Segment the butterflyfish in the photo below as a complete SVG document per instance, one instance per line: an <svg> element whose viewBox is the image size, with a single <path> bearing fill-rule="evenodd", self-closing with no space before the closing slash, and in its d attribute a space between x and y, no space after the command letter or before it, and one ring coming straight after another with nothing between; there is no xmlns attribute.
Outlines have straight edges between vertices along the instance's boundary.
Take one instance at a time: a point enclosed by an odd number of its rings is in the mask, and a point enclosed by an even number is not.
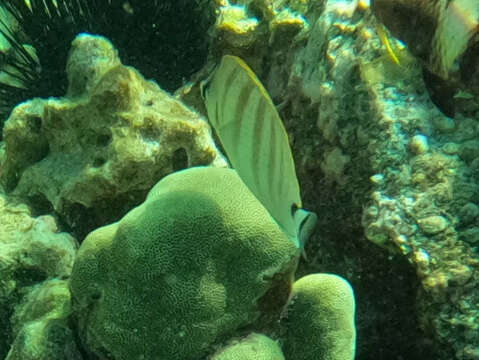
<svg viewBox="0 0 479 360"><path fill-rule="evenodd" d="M217 134L232 166L246 185L267 210L288 237L302 250L316 223L316 215L312 212L302 209L299 184L296 176L295 167L287 133L271 98L255 74L243 60L235 56L225 55L215 70L201 86L209 120Z"/></svg>

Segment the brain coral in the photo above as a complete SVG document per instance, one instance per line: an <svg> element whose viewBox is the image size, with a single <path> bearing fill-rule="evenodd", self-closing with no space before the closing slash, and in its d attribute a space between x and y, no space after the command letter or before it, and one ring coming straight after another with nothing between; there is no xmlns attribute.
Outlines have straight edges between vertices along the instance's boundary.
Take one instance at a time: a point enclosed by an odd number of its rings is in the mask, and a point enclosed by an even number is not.
<svg viewBox="0 0 479 360"><path fill-rule="evenodd" d="M220 168L198 167L177 172L161 180L150 192L145 202L132 210L120 221L92 232L82 244L75 262L71 279L71 289L82 338L88 348L99 354L119 359L145 359L196 360L213 351L212 347L234 336L237 330L254 325L264 314L278 316L287 299L297 260L298 249L283 233L268 213L242 182L234 170Z"/></svg>
<svg viewBox="0 0 479 360"><path fill-rule="evenodd" d="M262 334L254 333L241 340L233 342L213 356L211 360L285 360L279 343Z"/></svg>
<svg viewBox="0 0 479 360"><path fill-rule="evenodd" d="M349 283L339 276L331 274L310 274L296 281L293 286L292 299L288 306L287 316L285 322L287 329L283 350L287 359L294 360L347 360L354 359L356 334L354 321L355 309L355 303L353 291Z"/></svg>

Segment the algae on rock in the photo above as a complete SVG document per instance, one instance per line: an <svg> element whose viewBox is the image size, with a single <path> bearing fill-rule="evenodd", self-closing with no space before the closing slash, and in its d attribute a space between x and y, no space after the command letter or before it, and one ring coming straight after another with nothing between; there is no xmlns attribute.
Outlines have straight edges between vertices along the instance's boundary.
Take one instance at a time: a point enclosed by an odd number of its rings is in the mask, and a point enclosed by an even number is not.
<svg viewBox="0 0 479 360"><path fill-rule="evenodd" d="M9 350L10 342L14 342L15 351L20 351L20 347L29 346L16 338L21 334L20 328L27 325L23 317L14 321L15 327L12 332L10 319L13 313L19 311L17 305L30 295L38 286L42 287L46 282L58 278L68 277L71 271L77 246L75 239L65 233L59 233L55 220L50 216L32 217L28 208L24 205L15 203L4 195L0 195L0 315L1 334L0 339L0 356L4 357ZM8 359L27 359L27 357L14 357ZM37 299L40 307L42 300Z"/></svg>
<svg viewBox="0 0 479 360"><path fill-rule="evenodd" d="M67 67L69 86L66 97L30 100L17 106L6 123L4 131L5 153L2 162L1 180L7 191L34 201L34 205L55 210L72 227L83 235L97 226L117 219L133 206L139 203L150 188L162 177L175 170L195 165L224 164L211 138L209 126L200 116L159 88L154 82L145 80L135 69L122 65L112 44L103 37L81 34L74 40Z"/></svg>
<svg viewBox="0 0 479 360"><path fill-rule="evenodd" d="M34 286L25 296L22 302L15 310L12 320L15 339L5 360L84 360L75 342L73 331L70 327L69 318L71 311L71 299L67 280L51 279Z"/></svg>

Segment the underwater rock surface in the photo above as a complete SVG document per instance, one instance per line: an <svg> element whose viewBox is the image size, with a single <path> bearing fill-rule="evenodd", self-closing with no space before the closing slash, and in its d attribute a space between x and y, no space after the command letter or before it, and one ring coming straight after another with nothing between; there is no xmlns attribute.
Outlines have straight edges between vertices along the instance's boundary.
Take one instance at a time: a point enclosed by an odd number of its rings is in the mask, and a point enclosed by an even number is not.
<svg viewBox="0 0 479 360"><path fill-rule="evenodd" d="M69 317L71 313L71 297L67 280L51 279L32 287L22 300L22 303L17 306L12 317L13 332L15 339L5 360L79 360L83 359L75 341L74 333L70 325Z"/></svg>
<svg viewBox="0 0 479 360"><path fill-rule="evenodd" d="M378 40L374 35L374 22L367 9L363 10L353 2L329 1L324 12L313 27L306 48L298 52L298 57L292 69L304 69L301 73L292 74L312 104L317 103L317 122L323 142L318 153L327 154L330 147L339 148L350 160L341 179L336 174L330 181L336 182L335 191L347 192L364 207L361 223L369 240L405 257L413 266L422 285L417 291L418 322L427 333L432 333L439 344L445 344L453 349L458 359L468 359L479 351L479 340L476 330L479 326L479 314L476 306L479 294L478 276L479 262L477 247L469 240L477 222L475 217L463 218L464 208L476 202L479 188L471 165L477 155L471 155L466 161L464 146L477 135L477 117L459 114L456 121L446 117L431 103L420 74L420 64L410 59L398 68L378 45ZM320 164L325 177L330 162ZM309 62L316 58L322 59L318 67ZM372 200L367 207L363 194L368 194ZM448 351L435 355L450 358ZM313 159L311 155L306 163L311 168ZM332 225L325 222L321 225L327 227ZM369 185L364 181L370 177Z"/></svg>
<svg viewBox="0 0 479 360"><path fill-rule="evenodd" d="M210 41L209 29L215 22L214 0L130 0L126 1L80 0L0 0L0 46L2 53L0 60L0 70L5 70L8 74L0 71L0 129L14 105L35 97L63 96L68 85L66 75L64 71L71 43L78 34L86 32L104 36L111 40L119 51L125 64L136 68L147 78L156 80L165 91L173 91L183 84L189 77L203 66L207 58ZM3 9L7 10L13 16L3 16Z"/></svg>
<svg viewBox="0 0 479 360"><path fill-rule="evenodd" d="M97 226L116 219L139 202L158 179L175 170L196 165L221 164L221 159L211 138L208 125L198 114L190 110L157 86L154 82L145 80L135 69L122 65L114 48L105 38L83 34L78 36L73 43L67 67L69 87L65 98L35 99L17 106L6 123L4 131L5 151L2 166L1 180L7 190L25 198L34 199L35 206L50 207L62 216L63 220L83 235Z"/></svg>
<svg viewBox="0 0 479 360"><path fill-rule="evenodd" d="M55 339L48 340L48 323L57 316L49 313L57 306L56 302L45 298L40 288L49 287L48 283L59 281L55 279L68 277L71 272L77 246L76 240L68 234L59 232L54 218L50 216L33 217L30 211L25 205L16 203L13 199L0 195L0 321L1 329L0 354L2 358L9 352L7 359L48 359L51 354L48 349L51 345L57 343ZM69 306L69 292L62 291L67 298L63 298L64 306ZM63 325L57 324L71 334L64 320L60 320ZM26 356L37 346L37 353ZM37 344L31 347L26 338ZM8 350L12 340L14 345ZM36 310L31 309L34 303Z"/></svg>

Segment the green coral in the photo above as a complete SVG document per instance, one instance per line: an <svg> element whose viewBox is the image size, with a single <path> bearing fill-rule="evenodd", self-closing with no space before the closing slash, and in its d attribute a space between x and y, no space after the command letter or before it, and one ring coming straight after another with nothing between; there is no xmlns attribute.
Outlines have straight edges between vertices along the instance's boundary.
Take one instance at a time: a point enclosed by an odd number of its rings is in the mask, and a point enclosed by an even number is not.
<svg viewBox="0 0 479 360"><path fill-rule="evenodd" d="M150 192L145 202L131 211L120 221L92 232L81 245L73 270L70 285L83 342L91 351L117 359L157 359L180 360L197 359L207 355L214 346L234 336L236 331L261 319L278 316L288 297L289 287L297 260L298 250L242 182L234 170L226 169L197 167L175 173L161 180Z"/></svg>
<svg viewBox="0 0 479 360"><path fill-rule="evenodd" d="M355 304L353 291L348 282L338 276L330 274L314 274L303 277L294 283L292 297L284 323L288 326L284 342L283 350L287 360L354 360L355 346L355 327L354 322Z"/></svg>
<svg viewBox="0 0 479 360"><path fill-rule="evenodd" d="M82 359L75 343L73 332L69 327L68 318L71 312L71 299L67 280L51 279L33 287L25 297L20 305L16 307L14 315L11 320L13 325L15 338L5 360L63 360L67 359L76 360Z"/></svg>
<svg viewBox="0 0 479 360"><path fill-rule="evenodd" d="M239 341L233 342L213 356L211 360L285 360L284 356L278 343L266 336L261 334L254 333Z"/></svg>

